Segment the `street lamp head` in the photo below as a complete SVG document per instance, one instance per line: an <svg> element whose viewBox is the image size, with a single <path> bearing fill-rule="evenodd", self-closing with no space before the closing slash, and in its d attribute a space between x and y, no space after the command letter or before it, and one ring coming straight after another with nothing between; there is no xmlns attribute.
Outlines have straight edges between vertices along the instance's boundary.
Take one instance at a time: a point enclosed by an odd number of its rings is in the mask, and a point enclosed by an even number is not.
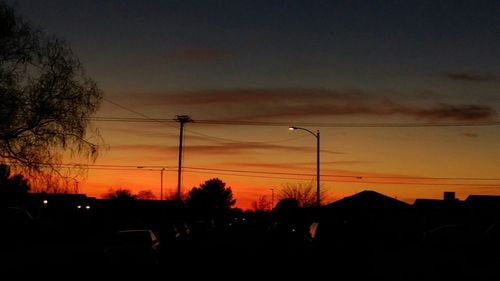
<svg viewBox="0 0 500 281"><path fill-rule="evenodd" d="M294 126L290 126L288 129L291 131L295 130L297 128Z"/></svg>

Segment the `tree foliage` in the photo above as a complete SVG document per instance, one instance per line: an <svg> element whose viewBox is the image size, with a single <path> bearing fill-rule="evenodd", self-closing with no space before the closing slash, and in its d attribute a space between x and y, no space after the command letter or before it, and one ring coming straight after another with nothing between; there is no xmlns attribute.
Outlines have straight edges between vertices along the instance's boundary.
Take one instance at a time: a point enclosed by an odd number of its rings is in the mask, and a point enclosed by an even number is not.
<svg viewBox="0 0 500 281"><path fill-rule="evenodd" d="M60 162L65 154L83 156L89 159L96 159L100 140L96 132L88 136L89 116L96 112L103 96L95 82L86 76L79 60L65 41L45 34L22 19L9 7L0 0L0 162L16 165L17 169L21 169L32 172L48 171L57 167L56 163Z"/></svg>
<svg viewBox="0 0 500 281"><path fill-rule="evenodd" d="M105 199L119 200L123 201L124 200L134 200L138 198L137 195L132 194L132 192L128 189L121 189L113 190L115 189L111 189L106 193L101 196Z"/></svg>
<svg viewBox="0 0 500 281"><path fill-rule="evenodd" d="M4 198L7 197L14 198L22 196L26 194L30 189L30 185L29 187L28 181L24 176L20 174L16 174L12 175L9 166L4 164L0 164L0 197Z"/></svg>
<svg viewBox="0 0 500 281"><path fill-rule="evenodd" d="M191 191L188 193L188 197L186 199L186 204L191 207L198 209L208 210L223 209L228 209L232 207L237 201L233 198L233 194L230 187L226 187L226 183L221 180L217 178L207 180L198 187L193 187Z"/></svg>

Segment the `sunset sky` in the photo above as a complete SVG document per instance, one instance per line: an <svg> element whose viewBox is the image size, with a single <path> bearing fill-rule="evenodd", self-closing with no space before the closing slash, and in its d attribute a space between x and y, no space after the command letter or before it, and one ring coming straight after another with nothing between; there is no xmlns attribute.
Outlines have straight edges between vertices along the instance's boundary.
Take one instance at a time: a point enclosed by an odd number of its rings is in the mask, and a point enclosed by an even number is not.
<svg viewBox="0 0 500 281"><path fill-rule="evenodd" d="M50 33L66 39L83 63L88 75L99 83L105 98L92 126L99 130L107 146L84 178L78 178L80 191L97 197L112 188L128 188L135 192L150 190L160 197L160 168L164 167L164 196L176 191L179 132L179 125L171 120L177 115L188 115L196 122L185 125L183 191L187 191L210 178L219 177L232 188L238 207L246 208L261 195L271 196L271 188L276 192L286 183L308 183L316 179L316 138L304 131L288 131L290 124L321 132L321 171L323 188L333 200L369 189L412 203L415 198L441 198L443 191L454 191L461 200L470 194L500 194L500 1L485 1L185 1L70 1L64 0L42 1L7 0L28 21Z"/></svg>

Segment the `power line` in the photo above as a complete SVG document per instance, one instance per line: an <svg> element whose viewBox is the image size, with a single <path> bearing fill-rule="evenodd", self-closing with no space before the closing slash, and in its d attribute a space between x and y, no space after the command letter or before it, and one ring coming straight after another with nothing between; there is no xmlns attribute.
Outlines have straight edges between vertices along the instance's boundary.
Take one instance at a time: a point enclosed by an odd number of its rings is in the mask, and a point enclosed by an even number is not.
<svg viewBox="0 0 500 281"><path fill-rule="evenodd" d="M193 134L203 138L211 140L215 142L224 143L236 143L257 144L265 144L280 143L287 142L303 138L306 136L302 135L291 138L283 139L272 141L243 141L234 139L218 137L212 136L202 133L194 131L189 129L184 129L187 131Z"/></svg>
<svg viewBox="0 0 500 281"><path fill-rule="evenodd" d="M465 177L435 177L413 176L373 176L351 175L327 174L322 174L323 177L349 178L362 179L395 179L418 180L447 180L451 181L455 180L470 181L500 181L500 178ZM244 173L252 174L273 175L305 176L315 177L315 174L303 173L274 172L255 170L222 169L214 168L184 166L183 169L198 171L208 171L223 172ZM111 169L122 168L133 168L130 170L134 170L138 167L143 167L143 165L125 165L103 164L89 164L68 163L59 165L62 167L73 168L101 168L105 169L107 168ZM173 170L174 168L164 165L147 165L148 168L155 169L159 169L164 168ZM50 163L37 163L43 165L54 165Z"/></svg>
<svg viewBox="0 0 500 281"><path fill-rule="evenodd" d="M489 178L467 177L433 177L399 176L371 176L349 175L323 174L321 175L324 177L351 178L364 179L368 178L371 179L394 179L433 180L457 180L480 181L499 181L500 178ZM315 174L301 173L270 172L266 171L245 170L227 169L222 169L199 167L183 167L186 169L209 171L235 172L241 173L260 174L282 175L301 176L315 176Z"/></svg>
<svg viewBox="0 0 500 281"><path fill-rule="evenodd" d="M112 117L90 117L89 120L96 121L119 122L153 122L164 123L179 122L179 119L164 119L152 118L144 114L119 104L106 98L102 98L106 101L116 106L133 113L145 118L134 118ZM221 141L225 142L229 141L234 142L243 142L241 141L232 139L216 137L201 133L191 130L185 129L193 134L194 134L204 138L219 142ZM175 127L177 126L172 126L168 124L165 124L171 127ZM264 142L251 142L254 143L264 143ZM190 118L189 118L190 122L194 121ZM183 123L181 121L181 128ZM281 140L276 142L282 142ZM266 144L270 142L265 142Z"/></svg>
<svg viewBox="0 0 500 281"><path fill-rule="evenodd" d="M317 127L336 128L408 128L431 127L463 127L486 126L496 126L500 125L500 121L493 121L489 122L473 122L451 123L307 123L295 122L294 125L301 126ZM169 124L177 122L173 119L155 118L148 117L139 112L129 109L114 102L106 100L122 108L141 116L146 116L147 118L110 117L91 117L88 119L93 121L108 122L143 123L150 123L152 122L165 124L171 127L176 127ZM197 124L226 125L259 126L278 126L289 127L290 123L276 122L241 121L215 120L192 120ZM273 141L243 141L234 139L219 137L202 133L189 129L184 129L188 132L211 141L223 143L229 142L248 143L279 143L293 141L305 137L304 135L296 137Z"/></svg>
<svg viewBox="0 0 500 281"><path fill-rule="evenodd" d="M322 180L327 182L346 183L372 184L391 185L397 184L408 185L436 186L458 186L481 187L491 187L500 188L500 184L483 184L461 183L426 183L404 182L387 182L375 181L371 181L347 180L346 179L338 180L326 179ZM264 178L274 179L289 180L314 180L312 179L292 177L287 177L267 176L249 175L230 173L222 173L218 172L217 175L237 176L241 177ZM215 174L205 171L193 171L187 170L186 172L202 174Z"/></svg>
<svg viewBox="0 0 500 281"><path fill-rule="evenodd" d="M164 120L156 119L146 115L142 113L129 108L119 104L109 99L103 97L103 100L107 101L107 102L112 104L120 108L135 114L141 116L146 119L130 118L126 118L123 120L127 119L132 120L132 119L139 120L149 120L149 122L154 122L165 123ZM123 118L112 117L109 119L113 119L118 120ZM166 124L168 126L172 127L177 128L177 126ZM98 119L96 119L93 121L98 121Z"/></svg>
<svg viewBox="0 0 500 281"><path fill-rule="evenodd" d="M304 135L291 138L283 139L272 141L244 141L233 139L214 136L202 133L189 129L183 129L192 134L202 138L216 142L225 143L229 142L248 143L256 144L261 143L279 143L291 141L299 139L306 137ZM92 121L113 122L136 123L175 123L175 120L163 119L151 119L135 118L101 117L91 117L87 119Z"/></svg>
<svg viewBox="0 0 500 281"><path fill-rule="evenodd" d="M387 127L391 128L418 127L457 127L480 126L500 126L500 121L486 121L484 122L475 122L431 123L315 123L293 122L293 125L315 127L326 127L337 128L342 127L351 128L374 128ZM291 122L275 122L255 121L211 120L196 120L196 123L201 124L224 125L234 125L257 126L290 126Z"/></svg>
<svg viewBox="0 0 500 281"><path fill-rule="evenodd" d="M464 127L487 126L500 126L500 121L480 121L478 122L457 122L435 123L324 123L302 122L293 122L294 125L301 126L332 128L403 128L430 127ZM198 119L194 120L196 124L216 125L253 126L281 126L288 127L292 122L253 121L237 120L211 120ZM175 122L174 120L162 118L153 118L145 116L146 118L107 117L90 117L89 119L94 121L113 122L150 122L171 123ZM145 115L136 111L127 108L110 101L112 103L127 110L144 117Z"/></svg>
<svg viewBox="0 0 500 281"><path fill-rule="evenodd" d="M294 125L301 126L335 128L407 128L430 127L460 127L483 126L496 126L500 125L500 121L490 121L488 122L473 122L439 123L308 123L294 122ZM153 118L142 113L119 104L106 98L102 98L106 101L118 107L143 117L144 118L114 117L90 117L89 120L107 122L119 122L134 123L132 122L147 123L152 122L164 124L170 127L178 128L168 123L178 122L178 119ZM278 126L289 127L290 123L279 122L261 121L229 120L205 120L201 119L195 120L190 119L190 121L200 124L219 125L261 126ZM267 143L279 143L291 141L304 137L305 136L301 136L274 141L244 141L214 136L194 131L195 130L185 129L187 131L202 138L212 141L221 143L232 142L252 144Z"/></svg>
<svg viewBox="0 0 500 281"><path fill-rule="evenodd" d="M500 178L455 177L422 177L400 176L367 176L343 175L323 174L324 181L328 182L347 183L370 184L393 185L397 184L404 185L439 186L457 186L480 187L491 187L500 188L500 184L492 183L493 184L483 183L479 184L458 182L454 183L440 182L414 182L392 181L383 181L365 180L368 179L383 179L416 180L442 180L455 181L459 180L466 181L498 181ZM287 180L312 180L315 175L304 173L291 173L273 172L249 170L225 169L221 169L198 167L184 167L186 172L202 174L212 174L255 178L263 178ZM134 170L139 171L138 166L130 165L90 164L62 164L59 166L68 168L83 167L93 170L118 171L130 171ZM163 166L147 165L151 168L163 168L172 169L174 168ZM335 176L338 179L330 179ZM45 162L44 165L51 165Z"/></svg>

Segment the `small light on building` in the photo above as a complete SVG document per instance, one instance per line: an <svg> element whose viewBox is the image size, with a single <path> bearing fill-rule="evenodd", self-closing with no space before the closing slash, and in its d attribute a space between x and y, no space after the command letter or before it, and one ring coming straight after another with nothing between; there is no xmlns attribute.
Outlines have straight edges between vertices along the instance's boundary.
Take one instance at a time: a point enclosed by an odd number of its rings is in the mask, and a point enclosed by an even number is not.
<svg viewBox="0 0 500 281"><path fill-rule="evenodd" d="M77 205L77 209L81 209L83 207L81 205Z"/></svg>
<svg viewBox="0 0 500 281"><path fill-rule="evenodd" d="M86 205L85 208L88 210L91 208L90 205Z"/></svg>
<svg viewBox="0 0 500 281"><path fill-rule="evenodd" d="M46 199L42 201L43 205L47 205L48 203L48 199L47 201Z"/></svg>

